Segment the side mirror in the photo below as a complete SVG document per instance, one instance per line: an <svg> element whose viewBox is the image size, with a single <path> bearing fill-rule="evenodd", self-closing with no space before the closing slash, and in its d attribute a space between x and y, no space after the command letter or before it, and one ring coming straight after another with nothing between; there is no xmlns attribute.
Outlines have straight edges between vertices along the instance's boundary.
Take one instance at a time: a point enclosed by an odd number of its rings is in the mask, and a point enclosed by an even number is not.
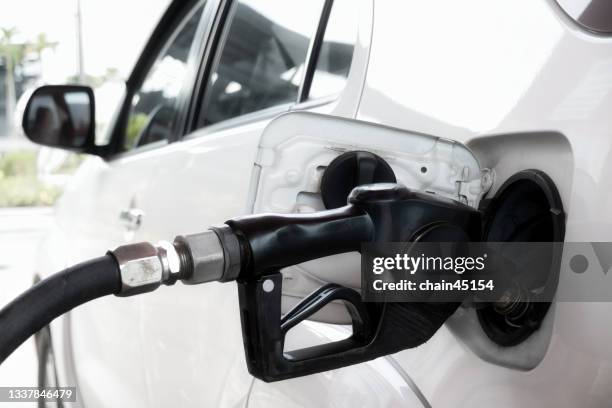
<svg viewBox="0 0 612 408"><path fill-rule="evenodd" d="M76 85L46 85L35 90L28 102L24 112L22 125L25 134L32 142L43 145L62 148L80 152L88 152L95 149L95 106L93 90L89 87Z"/></svg>

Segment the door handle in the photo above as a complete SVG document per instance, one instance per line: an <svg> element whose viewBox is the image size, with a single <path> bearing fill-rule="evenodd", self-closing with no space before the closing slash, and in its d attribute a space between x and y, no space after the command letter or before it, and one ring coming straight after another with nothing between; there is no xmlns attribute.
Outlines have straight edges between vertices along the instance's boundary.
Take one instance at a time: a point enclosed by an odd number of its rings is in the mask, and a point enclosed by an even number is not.
<svg viewBox="0 0 612 408"><path fill-rule="evenodd" d="M129 208L121 211L119 217L120 220L124 226L127 231L133 231L137 230L140 226L145 212L140 209L136 208Z"/></svg>

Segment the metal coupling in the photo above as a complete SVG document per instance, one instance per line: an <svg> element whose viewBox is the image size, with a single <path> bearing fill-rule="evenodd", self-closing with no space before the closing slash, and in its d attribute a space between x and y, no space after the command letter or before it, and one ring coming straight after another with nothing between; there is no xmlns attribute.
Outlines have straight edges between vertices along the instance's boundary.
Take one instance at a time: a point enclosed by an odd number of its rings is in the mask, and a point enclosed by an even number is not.
<svg viewBox="0 0 612 408"><path fill-rule="evenodd" d="M161 242L156 246L150 244L145 242L131 244L121 246L110 252L115 258L119 266L121 279L121 289L117 296L129 296L149 292L155 290L162 284L170 285L176 282L180 277L181 272L177 254L173 245L167 242Z"/></svg>
<svg viewBox="0 0 612 408"><path fill-rule="evenodd" d="M174 245L180 261L181 277L182 282L186 284L197 284L214 281L226 282L237 279L240 269L240 248L238 239L229 226L224 225L219 227L214 227L203 232L189 235L182 235L175 238Z"/></svg>

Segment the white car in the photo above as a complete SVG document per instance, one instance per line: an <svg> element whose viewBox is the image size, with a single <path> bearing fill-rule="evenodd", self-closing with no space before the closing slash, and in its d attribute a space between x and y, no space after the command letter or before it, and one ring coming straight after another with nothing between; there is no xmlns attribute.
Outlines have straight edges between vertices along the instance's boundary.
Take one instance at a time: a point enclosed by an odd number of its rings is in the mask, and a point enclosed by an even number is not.
<svg viewBox="0 0 612 408"><path fill-rule="evenodd" d="M494 241L612 241L612 16L606 1L498 0L443 1L325 0L236 0L176 1L170 5L127 82L125 97L108 135L93 136L84 122L69 142L59 137L45 143L90 153L57 205L55 226L43 242L35 276L39 278L127 242L168 240L180 233L196 232L239 215L262 212L311 212L325 208L320 191L321 178L331 160L348 151L368 151L383 159L407 187L434 192L482 209L488 220L485 238ZM511 321L497 308L460 308L426 344L368 362L268 384L250 375L245 364L236 285L215 283L201 286L178 285L136 298L104 298L73 310L38 335L41 383L78 387L79 405L89 408L116 407L459 407L609 407L612 400L612 303L587 302L539 304L531 321ZM352 254L316 260L284 271L284 311L326 281L353 287L359 286L359 258ZM323 343L349 335L345 313L335 305L293 329L286 347ZM88 92L75 88L68 109L87 102ZM587 285L610 285L611 275L590 275ZM35 121L54 120L41 104Z"/></svg>

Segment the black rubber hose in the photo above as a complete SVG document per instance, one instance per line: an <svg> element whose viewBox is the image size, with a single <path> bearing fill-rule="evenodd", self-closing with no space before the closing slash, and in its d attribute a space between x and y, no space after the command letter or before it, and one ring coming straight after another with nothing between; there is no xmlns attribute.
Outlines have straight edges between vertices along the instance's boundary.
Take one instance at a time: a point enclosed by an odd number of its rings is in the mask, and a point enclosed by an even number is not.
<svg viewBox="0 0 612 408"><path fill-rule="evenodd" d="M84 303L103 296L118 293L121 287L120 272L115 258L111 255L101 257L73 266L51 276L37 283L6 306L0 312L0 364L18 347L31 336L47 325L57 317Z"/></svg>

